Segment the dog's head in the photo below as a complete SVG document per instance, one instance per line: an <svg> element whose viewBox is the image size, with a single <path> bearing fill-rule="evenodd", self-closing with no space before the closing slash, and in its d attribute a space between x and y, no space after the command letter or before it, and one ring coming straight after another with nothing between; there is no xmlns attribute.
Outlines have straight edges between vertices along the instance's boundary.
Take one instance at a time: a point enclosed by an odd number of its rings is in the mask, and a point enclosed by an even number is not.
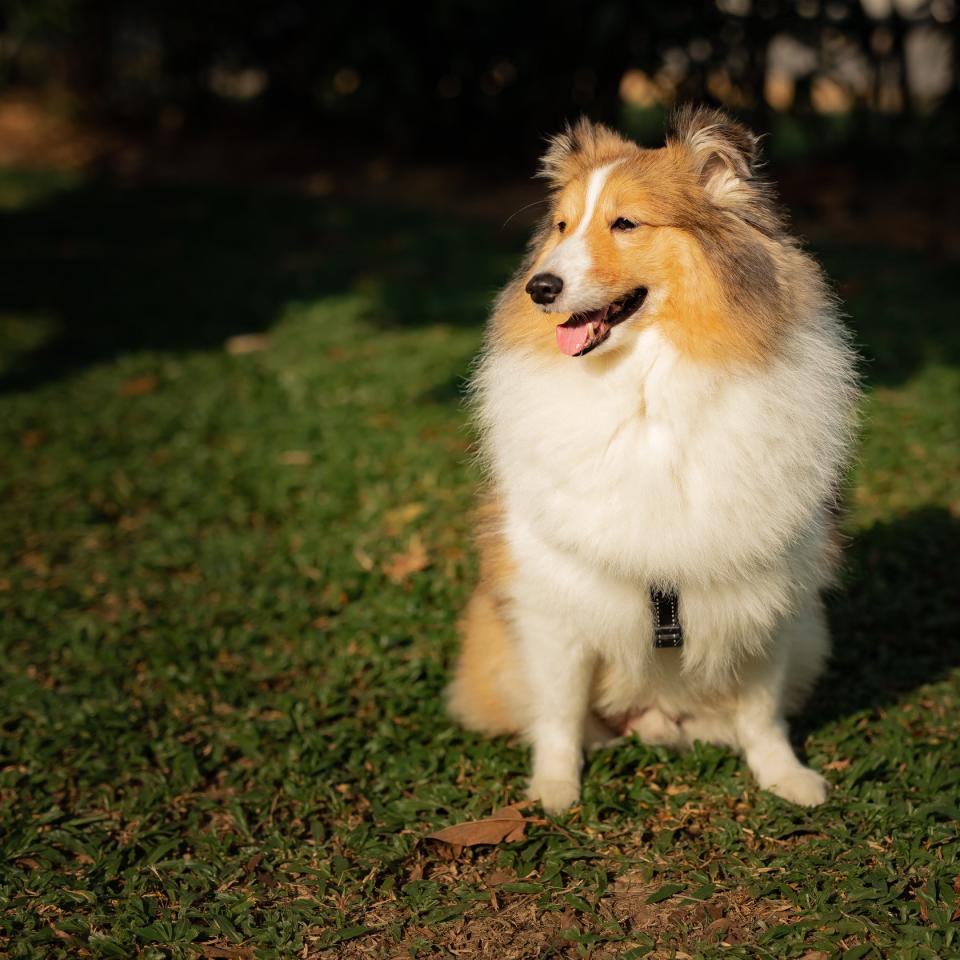
<svg viewBox="0 0 960 960"><path fill-rule="evenodd" d="M521 282L525 296L556 328L551 349L572 356L584 356L598 349L613 350L627 342L630 333L657 321L683 350L702 358L753 357L768 352L784 319L785 286L799 279L795 245L784 232L769 189L757 176L757 137L718 111L686 108L674 115L664 148L643 149L606 128L584 120L553 139L542 161L541 174L550 183L550 213L542 224Z"/></svg>

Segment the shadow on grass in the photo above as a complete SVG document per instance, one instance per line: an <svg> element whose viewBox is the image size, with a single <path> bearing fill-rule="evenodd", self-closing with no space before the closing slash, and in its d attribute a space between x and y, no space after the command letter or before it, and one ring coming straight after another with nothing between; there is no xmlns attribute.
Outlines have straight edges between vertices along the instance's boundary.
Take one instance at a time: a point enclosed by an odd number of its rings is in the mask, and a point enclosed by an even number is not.
<svg viewBox="0 0 960 960"><path fill-rule="evenodd" d="M0 363L0 390L23 390L119 354L146 349L181 350L219 347L230 334L268 330L288 303L352 292L362 293L371 303L371 322L416 327L433 324L481 325L496 291L520 260L522 230L430 212L304 195L287 191L170 183L123 187L102 180L58 191L0 215L0 321L11 316L30 326L18 343L0 329L0 347L11 355ZM868 358L867 374L874 383L898 383L930 360L960 361L960 331L953 322L953 265L883 249L836 247L822 250L826 265L847 301L856 335ZM460 396L461 384L449 384L439 392L446 397Z"/></svg>
<svg viewBox="0 0 960 960"><path fill-rule="evenodd" d="M220 347L231 334L265 331L277 320L286 304L347 293L360 293L372 304L370 321L383 325L481 325L497 287L505 280L523 240L518 233L499 230L497 226L406 210L308 197L292 192L164 183L124 188L101 182L53 193L45 199L0 214L0 319L13 316L49 331L45 338L27 334L20 345L5 335L7 358L0 361L0 391L24 390L117 355L145 349L186 350Z"/></svg>
<svg viewBox="0 0 960 960"><path fill-rule="evenodd" d="M927 365L936 363L960 365L960 326L956 322L958 263L952 261L866 244L855 245L823 244L816 251L841 298L841 305L864 359L863 374L867 383L879 386L896 386Z"/></svg>
<svg viewBox="0 0 960 960"><path fill-rule="evenodd" d="M840 588L827 599L833 638L833 661L802 715L793 720L797 736L802 737L829 722L858 711L888 706L919 686L943 679L948 671L960 665L960 583L957 573L957 558L960 554L960 521L945 509L932 507L919 510L894 521L876 524L856 537L846 548L846 573Z"/></svg>

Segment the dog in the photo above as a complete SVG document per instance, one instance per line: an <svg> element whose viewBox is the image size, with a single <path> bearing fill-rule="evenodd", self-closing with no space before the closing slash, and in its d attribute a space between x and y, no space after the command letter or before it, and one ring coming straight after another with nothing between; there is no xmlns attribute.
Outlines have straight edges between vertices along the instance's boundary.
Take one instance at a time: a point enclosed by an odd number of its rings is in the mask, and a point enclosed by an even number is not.
<svg viewBox="0 0 960 960"><path fill-rule="evenodd" d="M528 796L550 813L563 812L579 799L584 751L631 732L650 743L682 748L699 739L740 751L760 787L798 805L817 806L829 794L826 779L800 762L791 746L785 716L801 706L829 656L828 628L820 593L831 581L838 559L837 500L856 432L857 358L821 270L788 231L773 191L759 173L758 137L717 110L687 107L674 114L663 148L646 150L605 127L583 120L551 140L539 172L549 185L548 213L537 228L525 261L496 302L471 386L487 483L477 531L481 575L461 620L462 645L447 695L448 709L465 727L490 734L522 734L533 746Z"/></svg>

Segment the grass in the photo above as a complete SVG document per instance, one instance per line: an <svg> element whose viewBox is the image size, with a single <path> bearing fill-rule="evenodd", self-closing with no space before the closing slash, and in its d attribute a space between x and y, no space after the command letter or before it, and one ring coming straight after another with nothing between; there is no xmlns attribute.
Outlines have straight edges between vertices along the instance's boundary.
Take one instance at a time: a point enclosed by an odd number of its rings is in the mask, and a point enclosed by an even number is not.
<svg viewBox="0 0 960 960"><path fill-rule="evenodd" d="M826 806L807 813L757 791L740 763L714 747L676 756L631 742L589 760L583 802L567 817L530 826L520 842L457 852L422 840L432 829L483 815L520 796L528 760L521 744L485 741L452 726L439 701L455 643L454 624L476 569L467 534L474 483L460 394L491 295L513 267L521 234L455 218L270 192L163 184L138 188L13 173L0 177L0 348L0 540L8 561L0 571L0 952L9 957L435 957L476 956L941 958L960 955L956 924L960 803L960 657L956 563L960 543L960 332L956 324L955 264L862 245L819 250L844 294L869 365L863 450L850 482L848 572L830 601L837 657L795 733L812 765L825 769L835 788ZM263 331L262 349L238 356L223 348L230 335Z"/></svg>

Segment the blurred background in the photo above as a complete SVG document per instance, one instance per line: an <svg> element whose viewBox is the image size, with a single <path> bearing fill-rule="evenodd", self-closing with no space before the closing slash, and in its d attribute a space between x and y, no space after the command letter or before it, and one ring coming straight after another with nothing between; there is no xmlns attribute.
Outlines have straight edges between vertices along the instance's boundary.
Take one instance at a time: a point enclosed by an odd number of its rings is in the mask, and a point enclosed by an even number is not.
<svg viewBox="0 0 960 960"><path fill-rule="evenodd" d="M581 112L656 140L662 108L678 100L709 101L733 109L773 136L777 155L820 154L851 146L943 150L956 146L958 23L955 0L717 0L713 2L557 2L546 9L502 1L426 3L409 8L387 3L320 5L299 0L236 4L208 1L158 3L123 0L31 0L5 4L0 64L6 87L30 92L54 111L144 137L142 146L166 146L199 136L252 136L277 142L261 151L276 154L292 140L324 150L326 163L396 158L447 159L510 170L528 164L543 135Z"/></svg>
<svg viewBox="0 0 960 960"><path fill-rule="evenodd" d="M187 171L220 177L307 176L313 193L331 192L345 182L383 185L413 165L450 166L483 177L528 174L545 136L581 113L615 125L646 142L660 142L664 112L672 103L691 100L724 106L769 136L769 154L777 164L846 164L850 177L924 174L958 155L960 21L955 0L743 0L573 3L562 0L546 8L507 2L320 4L297 0L246 3L112 0L11 0L0 15L0 77L5 93L0 123L0 161L102 169L123 176ZM830 187L845 179L834 170Z"/></svg>

